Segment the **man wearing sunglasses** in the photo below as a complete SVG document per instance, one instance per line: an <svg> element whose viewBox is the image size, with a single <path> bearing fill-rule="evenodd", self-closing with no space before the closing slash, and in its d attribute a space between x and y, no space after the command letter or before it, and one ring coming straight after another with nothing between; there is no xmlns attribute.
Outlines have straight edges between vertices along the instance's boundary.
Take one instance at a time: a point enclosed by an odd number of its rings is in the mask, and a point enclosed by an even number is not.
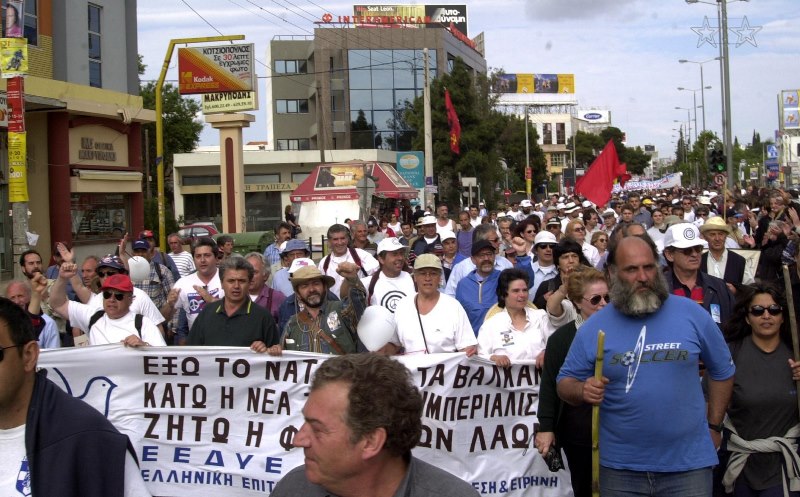
<svg viewBox="0 0 800 497"><path fill-rule="evenodd" d="M711 316L718 326L722 327L733 313L734 299L732 294L723 280L700 271L704 242L701 238L699 229L693 224L684 222L669 227L665 234L664 243L664 255L669 267L665 274L670 293L691 299L702 306Z"/></svg>
<svg viewBox="0 0 800 497"><path fill-rule="evenodd" d="M59 277L54 284L51 291L51 305L58 314L69 319L74 326L87 332L89 345L111 344L121 342L127 346L135 347L148 345L161 346L167 345L158 327L146 316L137 319L137 313L131 310L134 288L130 278L124 274L115 274L104 278L101 286L102 308L67 300L66 295L66 282L77 274L77 264L64 262L60 268ZM105 311L102 315L96 316L99 310Z"/></svg>
<svg viewBox="0 0 800 497"><path fill-rule="evenodd" d="M128 438L122 434L99 412L84 402L67 394L48 379L45 371L36 372L39 349L31 323L20 308L7 299L0 297L0 453L4 462L0 466L0 494L5 495L49 495L95 497L134 495L140 496L149 495L137 466L133 450Z"/></svg>

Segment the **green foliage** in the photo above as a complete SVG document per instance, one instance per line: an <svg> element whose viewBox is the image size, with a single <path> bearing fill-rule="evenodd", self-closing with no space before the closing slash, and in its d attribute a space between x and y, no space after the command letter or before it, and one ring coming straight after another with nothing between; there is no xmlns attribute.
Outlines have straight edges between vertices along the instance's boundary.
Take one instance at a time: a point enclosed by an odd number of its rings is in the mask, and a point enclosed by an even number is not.
<svg viewBox="0 0 800 497"><path fill-rule="evenodd" d="M151 229L154 233L157 241L159 237L158 229L159 227L158 216L158 204L156 198L144 198L144 225L147 229ZM165 236L171 233L177 232L179 225L175 218L174 211L171 205L165 205L165 225L166 231Z"/></svg>
<svg viewBox="0 0 800 497"><path fill-rule="evenodd" d="M192 151L199 142L199 137L203 127L203 123L196 119L202 108L199 102L190 98L185 98L180 95L176 86L166 83L163 88L162 104L163 116L164 162L165 177L171 177L174 153L183 153ZM156 140L155 123L142 125L144 145L144 131L147 130L149 135L149 148L147 152L150 158L151 175L155 176L156 166ZM145 108L155 109L155 82L150 82L140 86L140 94Z"/></svg>
<svg viewBox="0 0 800 497"><path fill-rule="evenodd" d="M641 147L629 148L623 144L624 133L617 127L607 127L598 134L577 131L573 140L569 139L569 146L575 146L575 162L577 167L588 168L600 153L609 140L613 140L620 162L627 164L627 170L633 174L642 174L649 164L650 156L644 152Z"/></svg>
<svg viewBox="0 0 800 497"><path fill-rule="evenodd" d="M482 195L491 207L503 200L502 191L495 190L495 185L504 185L505 173L500 166L500 158L504 159L508 166L509 187L513 190L524 189L525 147L525 126L522 119L500 113L494 107L496 102L490 93L490 80L484 74L473 77L461 59L455 59L451 73L442 75L431 83L431 112L434 172L439 188L439 199L448 202L451 206L459 205L461 188L459 184L459 175L476 178L482 189ZM394 128L404 131L403 137L410 139L413 150L424 150L424 126L423 101L421 97L407 107L401 119L395 119ZM537 143L535 127L528 126L529 161L533 171L533 185L540 184L546 176L544 155ZM444 102L445 87L449 90L461 127L460 156L451 151L449 141L449 128Z"/></svg>

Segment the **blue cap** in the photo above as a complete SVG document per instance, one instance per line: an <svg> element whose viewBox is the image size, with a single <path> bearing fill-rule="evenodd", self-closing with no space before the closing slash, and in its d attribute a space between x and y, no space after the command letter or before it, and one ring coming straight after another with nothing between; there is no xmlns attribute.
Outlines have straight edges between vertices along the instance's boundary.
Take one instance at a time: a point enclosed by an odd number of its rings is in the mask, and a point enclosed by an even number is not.
<svg viewBox="0 0 800 497"><path fill-rule="evenodd" d="M150 243L145 240L138 240L134 241L132 246L133 250L149 250L150 248Z"/></svg>
<svg viewBox="0 0 800 497"><path fill-rule="evenodd" d="M308 253L309 251L307 243L305 241L297 239L291 239L286 242L286 246L281 252L281 254L287 254L292 251L297 250L303 250Z"/></svg>

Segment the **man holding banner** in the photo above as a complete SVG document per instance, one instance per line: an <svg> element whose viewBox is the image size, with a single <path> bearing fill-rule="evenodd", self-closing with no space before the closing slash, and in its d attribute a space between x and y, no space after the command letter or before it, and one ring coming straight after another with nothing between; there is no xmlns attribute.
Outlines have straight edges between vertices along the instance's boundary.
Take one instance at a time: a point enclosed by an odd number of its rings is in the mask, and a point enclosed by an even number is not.
<svg viewBox="0 0 800 497"><path fill-rule="evenodd" d="M39 349L31 323L20 308L8 299L0 298L0 452L3 462L0 466L0 494L73 497L150 496L139 471L130 441L94 408L64 392L46 377L46 371L36 372Z"/></svg>
<svg viewBox="0 0 800 497"><path fill-rule="evenodd" d="M294 437L293 446L304 448L305 464L296 468L283 477L270 495L274 497L321 497L333 494L342 497L358 496L465 497L480 495L473 487L451 474L413 456L412 450L421 438L423 401L407 368L397 361L378 354L351 354L327 359L316 371L303 412L305 422Z"/></svg>

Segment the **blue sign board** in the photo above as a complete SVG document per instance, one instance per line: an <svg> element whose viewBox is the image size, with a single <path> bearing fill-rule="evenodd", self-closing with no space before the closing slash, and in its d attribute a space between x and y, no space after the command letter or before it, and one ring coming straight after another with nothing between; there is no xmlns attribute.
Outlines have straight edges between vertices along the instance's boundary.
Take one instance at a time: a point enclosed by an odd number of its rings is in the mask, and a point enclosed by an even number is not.
<svg viewBox="0 0 800 497"><path fill-rule="evenodd" d="M778 150L776 145L772 144L771 144L767 146L767 150L766 152L767 158L772 159L777 159L778 157Z"/></svg>
<svg viewBox="0 0 800 497"><path fill-rule="evenodd" d="M425 187L424 164L424 152L418 151L411 151L407 152L397 152L396 157L396 169L400 176L404 178L412 187L419 189Z"/></svg>

